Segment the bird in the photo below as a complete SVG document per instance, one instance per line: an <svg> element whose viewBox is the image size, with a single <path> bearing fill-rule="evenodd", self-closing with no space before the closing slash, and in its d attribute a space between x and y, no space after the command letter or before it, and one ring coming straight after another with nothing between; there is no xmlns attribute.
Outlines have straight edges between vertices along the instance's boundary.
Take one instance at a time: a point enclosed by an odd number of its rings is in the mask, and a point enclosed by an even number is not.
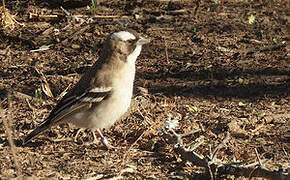
<svg viewBox="0 0 290 180"><path fill-rule="evenodd" d="M112 147L106 138L102 133L103 129L112 126L120 117L126 113L130 105L133 94L133 87L135 76L135 63L142 50L142 46L150 42L150 40L143 37L133 30L115 32L109 35L104 42L102 50L100 51L98 60L88 69L72 89L59 101L46 119L23 139L23 145L24 145L45 131L56 125L66 123L71 123L80 128L85 129L90 129L94 136L95 141L96 140L96 136L101 137L101 141L108 149Z"/></svg>

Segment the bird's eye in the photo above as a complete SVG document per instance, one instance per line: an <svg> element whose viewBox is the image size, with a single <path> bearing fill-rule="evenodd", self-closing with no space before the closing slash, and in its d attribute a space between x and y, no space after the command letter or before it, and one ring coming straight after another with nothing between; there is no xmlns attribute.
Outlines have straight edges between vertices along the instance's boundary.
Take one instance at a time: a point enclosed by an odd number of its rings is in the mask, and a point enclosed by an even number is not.
<svg viewBox="0 0 290 180"><path fill-rule="evenodd" d="M135 40L128 40L127 42L131 45L132 45L137 41Z"/></svg>

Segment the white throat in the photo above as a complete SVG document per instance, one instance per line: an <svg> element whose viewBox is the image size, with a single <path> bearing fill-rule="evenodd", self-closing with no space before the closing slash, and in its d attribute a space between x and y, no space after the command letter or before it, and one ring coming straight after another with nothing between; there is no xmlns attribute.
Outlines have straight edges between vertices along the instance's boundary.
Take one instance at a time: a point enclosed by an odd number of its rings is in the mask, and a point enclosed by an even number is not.
<svg viewBox="0 0 290 180"><path fill-rule="evenodd" d="M129 55L128 54L127 61L128 62L131 64L135 64L135 62L137 58L140 54L142 49L142 46L141 45L137 45L134 51Z"/></svg>

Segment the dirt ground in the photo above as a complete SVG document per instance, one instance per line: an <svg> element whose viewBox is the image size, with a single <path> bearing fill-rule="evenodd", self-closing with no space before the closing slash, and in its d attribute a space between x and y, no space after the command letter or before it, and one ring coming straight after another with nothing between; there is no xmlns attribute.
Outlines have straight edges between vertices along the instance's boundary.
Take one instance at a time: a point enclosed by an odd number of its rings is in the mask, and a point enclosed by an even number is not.
<svg viewBox="0 0 290 180"><path fill-rule="evenodd" d="M67 0L41 1L32 0L6 1L6 6L17 22L13 30L1 30L0 53L0 179L22 178L26 177L50 179L198 179L197 175L203 173L205 169L181 160L173 150L173 145L169 144L161 137L160 133L166 119L171 116L179 121L177 133L186 133L200 128L199 132L183 139L186 146L202 142L195 152L205 156L209 155L211 150L221 142L227 131L231 136L229 142L218 153L218 158L229 162L235 159L246 165L257 161L256 149L260 159L268 159L266 167L272 169L289 166L290 110L290 58L289 33L290 3L285 0L258 1L242 0L224 0L222 4L213 0L198 1L182 0L151 0L121 1L103 0L93 8L90 1ZM151 39L151 43L145 46L136 64L137 69L133 103L127 115L104 133L117 149L108 151L100 144L89 144L92 140L89 130L81 131L77 139L73 139L78 129L66 124L54 127L25 146L21 146L21 139L47 117L61 95L77 81L85 70L96 61L103 41L111 32L132 28L144 36ZM11 132L16 147L10 149L7 136ZM222 179L236 179L232 176L223 176ZM6 119L9 123L10 131L5 126Z"/></svg>

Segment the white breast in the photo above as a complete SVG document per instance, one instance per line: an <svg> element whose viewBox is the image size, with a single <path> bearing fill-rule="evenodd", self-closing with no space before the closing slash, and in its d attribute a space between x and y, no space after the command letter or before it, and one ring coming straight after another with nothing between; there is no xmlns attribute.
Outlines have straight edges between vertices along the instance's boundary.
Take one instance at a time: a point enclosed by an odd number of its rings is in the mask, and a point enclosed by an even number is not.
<svg viewBox="0 0 290 180"><path fill-rule="evenodd" d="M89 128L94 129L100 128L99 129L105 128L110 126L124 114L128 109L130 105L132 97L133 91L133 85L135 73L135 65L131 64L130 64L116 74L117 79L116 77L114 81L113 82L113 87L111 96L100 104L99 108L97 108L95 112L91 114L90 118L91 120L91 124Z"/></svg>

